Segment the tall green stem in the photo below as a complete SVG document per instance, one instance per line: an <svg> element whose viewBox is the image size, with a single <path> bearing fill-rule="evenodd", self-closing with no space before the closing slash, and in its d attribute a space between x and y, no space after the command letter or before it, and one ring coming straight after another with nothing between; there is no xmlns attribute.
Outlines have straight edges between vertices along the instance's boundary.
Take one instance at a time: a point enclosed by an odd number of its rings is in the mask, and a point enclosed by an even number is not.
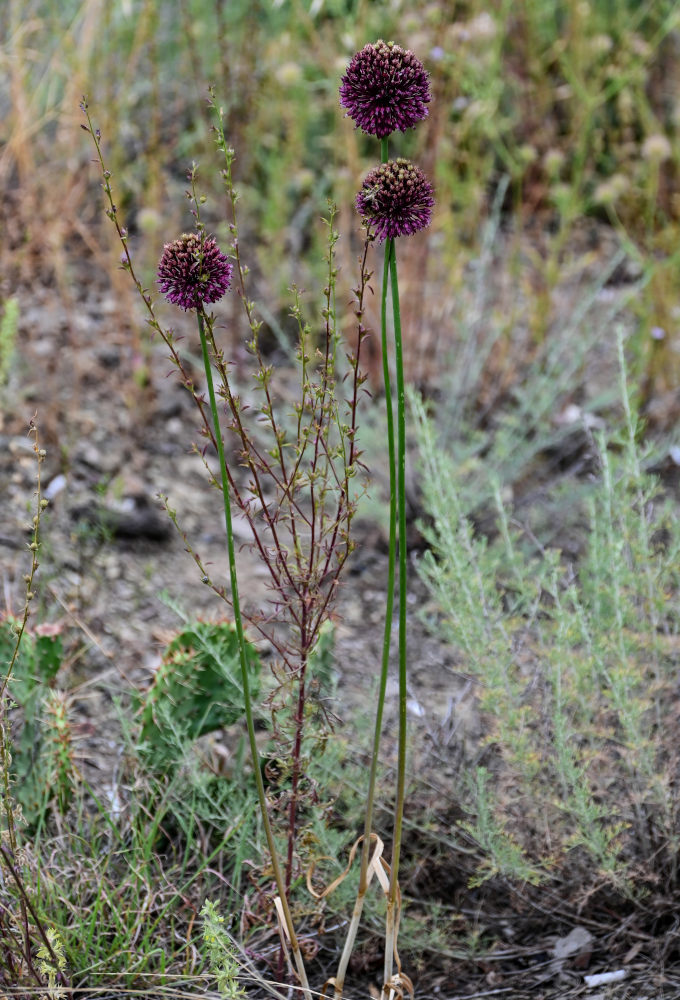
<svg viewBox="0 0 680 1000"><path fill-rule="evenodd" d="M295 932L285 888L285 883L278 859L273 833L269 819L263 779L259 764L247 666L247 658L237 579L228 477L222 436L212 374L212 370L205 328L206 317L200 308L197 312L197 318L210 405L219 460L227 542L232 603L237 634L247 729L259 804L273 871L291 947L306 1000L312 1000L301 953ZM212 339L212 329L208 320L208 325Z"/></svg>
<svg viewBox="0 0 680 1000"><path fill-rule="evenodd" d="M385 984L389 983L392 975L392 966L398 919L398 880L402 833L405 791L407 715L407 621L406 617L407 577L405 469L406 455L405 412L405 386L403 364L403 351L395 241L391 239L389 256L394 328L396 385L397 389L397 494L399 541L399 716L397 779L389 897L387 907L385 969Z"/></svg>
<svg viewBox="0 0 680 1000"><path fill-rule="evenodd" d="M377 769L390 655L395 585L397 508L394 421L386 326L387 292L389 269L390 241L386 241L381 310L381 344L385 398L389 472L390 502L389 542L385 616L380 678L368 793L360 888L364 887L365 873L363 863L363 853L367 859L370 848L370 839Z"/></svg>
<svg viewBox="0 0 680 1000"><path fill-rule="evenodd" d="M390 654L395 584L397 516L395 440L392 395L387 337L387 305L391 241L385 241L385 248L381 303L381 349L385 397L388 452L390 505L388 572L381 669L377 702L373 744L367 794L364 831L360 865L359 885L351 921L335 979L335 999L339 1000L343 993L345 976L362 912L367 887L377 772ZM387 137L381 140L381 161L386 163L389 157Z"/></svg>
<svg viewBox="0 0 680 1000"><path fill-rule="evenodd" d="M403 350L395 241L391 240L390 275L394 318L395 360L397 391L397 475L399 542L399 734L397 794L392 870L392 893L396 892L402 826L405 785L407 707L407 567L405 470L406 464L405 397L405 384L403 362Z"/></svg>
<svg viewBox="0 0 680 1000"><path fill-rule="evenodd" d="M391 241L385 241L385 247L381 302L381 347L384 384L388 449L390 505L388 573L381 668L367 802L359 892L365 891L373 812L376 778L389 664L393 615L396 556L396 525L397 521L395 444L392 394L387 337L387 298ZM388 147L388 138L382 138L381 143L381 162L387 162L389 156Z"/></svg>

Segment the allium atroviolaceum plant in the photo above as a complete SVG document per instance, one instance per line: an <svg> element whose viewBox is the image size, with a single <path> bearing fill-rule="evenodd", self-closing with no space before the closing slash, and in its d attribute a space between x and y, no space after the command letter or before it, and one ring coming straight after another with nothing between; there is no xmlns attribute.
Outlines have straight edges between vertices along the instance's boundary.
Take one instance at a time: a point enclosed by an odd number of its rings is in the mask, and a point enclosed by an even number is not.
<svg viewBox="0 0 680 1000"><path fill-rule="evenodd" d="M340 102L356 125L366 133L382 139L397 130L404 131L413 127L429 114L427 106L431 99L429 77L422 64L410 50L405 50L393 42L386 42L381 39L374 44L366 44L351 60L340 86Z"/></svg>
<svg viewBox="0 0 680 1000"><path fill-rule="evenodd" d="M388 884L382 1000L413 991L409 978L401 972L397 948L400 902L398 880L405 796L407 717L407 579L405 471L406 453L404 370L395 238L416 233L430 225L434 203L434 190L421 169L404 159L389 160L389 135L413 127L427 116L431 96L429 78L421 62L410 52L390 41L366 45L352 59L340 84L340 103L359 128L381 140L381 164L368 173L356 198L356 207L370 233L385 242L381 306L381 342L385 390L390 488L390 528L387 593L380 680L366 808L358 894L335 981L335 1000L340 1000L368 885L375 868L369 856L373 839L372 820L382 720L389 668L398 535L399 627L398 632L399 720L397 773L392 854ZM391 289L394 337L394 365L397 395L396 436L393 408L387 333L388 285Z"/></svg>
<svg viewBox="0 0 680 1000"><path fill-rule="evenodd" d="M233 269L233 265L221 251L213 237L193 233L181 235L178 239L165 245L158 267L157 282L160 290L169 302L185 310L198 309L205 303L214 303L220 300L230 287Z"/></svg>
<svg viewBox="0 0 680 1000"><path fill-rule="evenodd" d="M433 188L420 168L403 158L380 164L368 173L356 198L356 209L368 221L378 237L382 240L413 234L427 227L431 221L434 198Z"/></svg>

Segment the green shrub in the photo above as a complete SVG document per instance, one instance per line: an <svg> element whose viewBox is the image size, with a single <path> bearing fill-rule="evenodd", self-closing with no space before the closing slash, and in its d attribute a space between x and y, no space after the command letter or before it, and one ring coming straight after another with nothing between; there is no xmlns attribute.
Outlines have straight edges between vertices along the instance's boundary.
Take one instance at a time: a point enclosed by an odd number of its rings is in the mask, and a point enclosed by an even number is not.
<svg viewBox="0 0 680 1000"><path fill-rule="evenodd" d="M13 722L15 734L10 775L13 796L21 807L23 817L30 829L34 827L54 805L63 814L70 804L76 780L67 696L54 688L64 656L61 631L49 630L25 632L9 684L10 696L16 707ZM0 662L9 664L16 641L15 620L9 616L0 621Z"/></svg>
<svg viewBox="0 0 680 1000"><path fill-rule="evenodd" d="M585 519L586 531L581 557L575 564L514 522L492 471L488 471L488 489L495 497L495 527L492 538L477 533L461 501L458 470L435 441L434 428L417 400L414 407L422 458L424 502L432 523L423 527L431 548L421 562L421 572L439 609L434 624L459 653L477 683L477 704L488 733L481 748L482 763L469 785L465 801L471 817L465 824L482 849L481 879L497 873L537 881L558 869L564 873L577 848L594 880L602 875L622 886L660 875L675 878L678 798L672 782L673 728L669 696L678 670L674 641L678 626L677 588L680 527L653 477L645 473L636 417L622 376L623 425L621 431L591 441L600 471L595 480L569 482L571 525Z"/></svg>

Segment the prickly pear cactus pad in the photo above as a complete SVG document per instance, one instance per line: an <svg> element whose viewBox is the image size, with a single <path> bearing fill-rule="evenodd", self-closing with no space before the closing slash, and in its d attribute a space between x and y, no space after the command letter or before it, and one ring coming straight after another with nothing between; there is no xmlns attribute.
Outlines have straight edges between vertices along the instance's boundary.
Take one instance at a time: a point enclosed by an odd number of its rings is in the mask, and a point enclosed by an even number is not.
<svg viewBox="0 0 680 1000"><path fill-rule="evenodd" d="M177 759L186 747L201 736L234 723L244 714L244 701L240 673L237 633L233 622L224 621L216 623L202 622L188 624L167 646L161 662L149 687L138 699L141 728L139 744L146 749L151 765L164 766ZM247 657L251 697L257 697L261 664L256 648L247 642Z"/></svg>

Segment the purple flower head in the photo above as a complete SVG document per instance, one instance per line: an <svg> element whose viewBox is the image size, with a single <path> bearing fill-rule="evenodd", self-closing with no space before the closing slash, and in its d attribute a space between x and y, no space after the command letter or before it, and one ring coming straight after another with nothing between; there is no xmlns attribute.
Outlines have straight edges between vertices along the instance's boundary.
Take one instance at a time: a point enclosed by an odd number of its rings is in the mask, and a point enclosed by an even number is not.
<svg viewBox="0 0 680 1000"><path fill-rule="evenodd" d="M181 234L178 239L165 245L157 270L157 284L167 300L185 310L198 309L205 303L213 303L222 298L230 286L233 268L228 258L222 253L213 237L205 236L202 241L200 234Z"/></svg>
<svg viewBox="0 0 680 1000"><path fill-rule="evenodd" d="M434 189L422 171L408 160L400 158L380 165L369 172L356 199L357 210L374 228L379 238L383 240L411 234L425 228L430 224L434 202Z"/></svg>
<svg viewBox="0 0 680 1000"><path fill-rule="evenodd" d="M406 131L428 115L427 105L431 98L429 78L421 62L409 50L405 50L393 42L384 42L381 38L377 43L365 45L352 59L341 81L340 102L357 126L367 133L382 139L396 130Z"/></svg>

